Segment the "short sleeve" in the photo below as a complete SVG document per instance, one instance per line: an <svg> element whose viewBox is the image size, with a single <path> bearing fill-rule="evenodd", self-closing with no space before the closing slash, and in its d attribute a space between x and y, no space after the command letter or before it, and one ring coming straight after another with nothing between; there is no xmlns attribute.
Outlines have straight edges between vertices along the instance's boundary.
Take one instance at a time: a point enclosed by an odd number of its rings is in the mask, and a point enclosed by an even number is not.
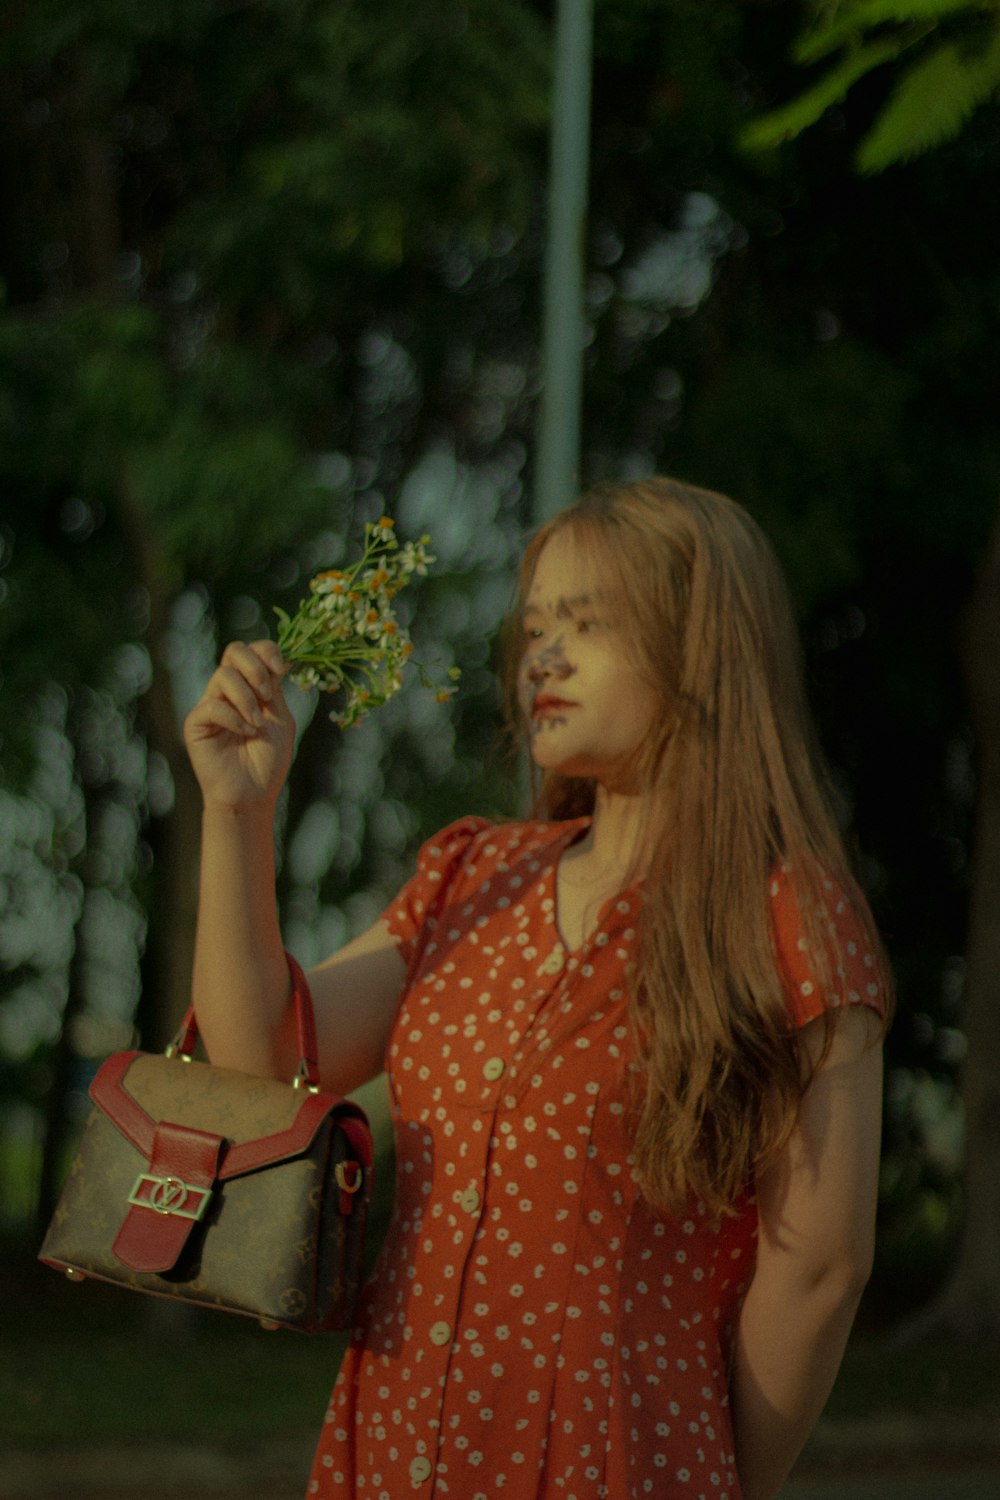
<svg viewBox="0 0 1000 1500"><path fill-rule="evenodd" d="M860 892L849 894L830 878L821 881L821 901L816 928L828 938L825 967L828 972L825 985L804 924L793 872L785 865L772 872L769 889L772 935L779 968L784 981L791 1028L799 1029L831 1008L846 1004L865 1004L884 1016L886 1012L886 986L874 933L874 924Z"/></svg>
<svg viewBox="0 0 1000 1500"><path fill-rule="evenodd" d="M382 914L409 970L427 927L433 923L449 889L466 860L472 843L485 831L493 826L484 818L468 816L452 823L428 840L419 850L416 872Z"/></svg>

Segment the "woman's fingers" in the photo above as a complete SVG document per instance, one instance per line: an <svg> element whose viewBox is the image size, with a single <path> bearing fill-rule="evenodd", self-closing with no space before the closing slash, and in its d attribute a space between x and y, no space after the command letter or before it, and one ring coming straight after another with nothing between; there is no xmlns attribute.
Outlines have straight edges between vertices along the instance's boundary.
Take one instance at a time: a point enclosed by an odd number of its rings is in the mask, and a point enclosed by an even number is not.
<svg viewBox="0 0 1000 1500"><path fill-rule="evenodd" d="M272 642L261 641L250 644L237 642L231 643L225 648L221 660L220 667L234 671L242 676L262 701L267 702L273 698L288 667L277 647Z"/></svg>
<svg viewBox="0 0 1000 1500"><path fill-rule="evenodd" d="M251 723L262 723L261 706L271 703L280 689L281 678L287 669L279 651L271 642L258 642L250 645L232 642L224 651L216 677L222 690Z"/></svg>
<svg viewBox="0 0 1000 1500"><path fill-rule="evenodd" d="M263 707L270 702L272 694L269 680L260 684L252 682L238 670L230 666L221 666L215 676L215 694L234 706L250 724L258 728L263 722Z"/></svg>
<svg viewBox="0 0 1000 1500"><path fill-rule="evenodd" d="M226 647L219 666L210 679L201 700L190 716L192 727L211 730L228 730L236 734L250 735L263 726L268 709L273 709L281 718L287 711L281 693L281 680L288 667L274 643L264 641L251 644L232 643Z"/></svg>
<svg viewBox="0 0 1000 1500"><path fill-rule="evenodd" d="M193 736L206 737L224 731L245 738L257 733L259 726L225 698L206 695L190 713L187 721L189 729Z"/></svg>
<svg viewBox="0 0 1000 1500"><path fill-rule="evenodd" d="M287 668L277 648L270 641L250 644L236 643L227 646L200 699L185 721L185 742L206 803L235 807L274 801L289 767L294 739L294 722L280 685Z"/></svg>

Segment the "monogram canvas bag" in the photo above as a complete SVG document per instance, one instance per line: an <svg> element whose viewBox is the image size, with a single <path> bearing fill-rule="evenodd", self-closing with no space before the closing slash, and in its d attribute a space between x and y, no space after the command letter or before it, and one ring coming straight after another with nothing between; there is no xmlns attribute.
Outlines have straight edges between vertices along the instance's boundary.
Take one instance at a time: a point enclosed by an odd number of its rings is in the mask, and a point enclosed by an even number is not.
<svg viewBox="0 0 1000 1500"><path fill-rule="evenodd" d="M256 1317L266 1326L325 1332L350 1326L361 1273L364 1231L372 1180L372 1143L366 1116L356 1104L319 1089L312 1001L302 970L290 957L301 1061L294 1085L260 1078L193 1060L198 1028L191 1011L166 1056L122 1051L103 1063L90 1089L94 1107L40 1252L40 1259L77 1281L92 1277L144 1292Z"/></svg>

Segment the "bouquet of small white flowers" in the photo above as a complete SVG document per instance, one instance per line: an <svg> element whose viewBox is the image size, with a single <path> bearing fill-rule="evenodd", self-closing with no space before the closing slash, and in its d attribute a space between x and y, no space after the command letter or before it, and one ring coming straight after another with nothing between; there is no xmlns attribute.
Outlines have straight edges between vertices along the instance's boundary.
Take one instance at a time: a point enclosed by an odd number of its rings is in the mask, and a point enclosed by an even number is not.
<svg viewBox="0 0 1000 1500"><path fill-rule="evenodd" d="M286 660L292 664L291 678L302 690L344 691L344 708L329 715L333 721L344 727L356 724L365 714L383 704L401 688L403 670L413 650L409 634L394 615L393 600L416 573L424 576L435 559L429 552L430 536L400 546L390 517L366 523L362 556L351 567L322 571L310 581L309 593L292 617L276 606L279 625L277 644ZM451 685L435 689L438 701L445 701L457 690L458 668L449 670ZM414 662L423 686L434 687L424 667Z"/></svg>

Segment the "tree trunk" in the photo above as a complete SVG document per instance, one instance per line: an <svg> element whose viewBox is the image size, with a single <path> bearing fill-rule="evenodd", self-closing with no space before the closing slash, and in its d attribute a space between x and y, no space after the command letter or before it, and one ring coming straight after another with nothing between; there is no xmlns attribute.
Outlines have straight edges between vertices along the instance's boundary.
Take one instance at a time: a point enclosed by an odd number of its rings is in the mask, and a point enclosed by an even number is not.
<svg viewBox="0 0 1000 1500"><path fill-rule="evenodd" d="M123 480L118 508L136 579L146 591L150 602L147 641L153 675L141 707L148 753L161 755L169 770L174 790L174 804L165 816L151 819L145 833L153 854L153 864L146 947L141 964L142 994L139 1019L143 1046L150 1050L162 1050L173 1036L190 1001L196 915L201 818L200 796L184 745L174 699L167 649L172 594L170 570L152 531Z"/></svg>
<svg viewBox="0 0 1000 1500"><path fill-rule="evenodd" d="M190 1002L196 916L201 817L200 796L186 757L174 708L171 686L164 667L154 666L154 679L143 705L148 751L161 753L169 766L174 788L174 804L165 816L151 820L144 833L154 855L146 943L140 966L142 995L138 1018L142 1044L147 1050L162 1051L173 1037Z"/></svg>
<svg viewBox="0 0 1000 1500"><path fill-rule="evenodd" d="M63 176L70 188L62 196L64 237L71 248L70 259L77 291L97 301L108 301L115 296L115 269L121 246L120 220L113 162L113 143L103 122L106 116L101 77L85 48L79 48L65 76L63 90L53 90L65 129L49 137L53 151L35 166L54 181ZM76 1127L68 1111L73 1074L78 1062L72 1040L72 1021L85 1007L85 960L83 928L87 892L91 889L91 844L105 790L92 786L83 774L76 777L84 800L85 845L76 865L84 890L67 977L67 998L53 1055L53 1075L45 1098L43 1147L35 1207L37 1229L44 1232L61 1189L67 1147ZM78 732L71 713L65 732L79 766Z"/></svg>
<svg viewBox="0 0 1000 1500"><path fill-rule="evenodd" d="M96 809L101 798L83 777L77 777L84 803L85 846L76 864L84 888L74 932L73 947L67 975L67 995L58 1037L53 1048L52 1075L43 1104L44 1123L41 1160L35 1205L36 1234L40 1241L50 1220L62 1187L67 1150L76 1122L71 1119L68 1108L74 1072L78 1061L72 1038L73 1020L84 1010L86 958L84 943L84 921L89 884L90 864L88 846L97 822ZM75 756L77 748L73 735L68 734Z"/></svg>
<svg viewBox="0 0 1000 1500"><path fill-rule="evenodd" d="M936 1329L962 1337L1000 1339L1000 520L998 516L967 616L962 644L964 670L977 753L977 787L974 832L974 869L969 918L964 1018L967 1050L962 1077L966 1138L964 1174L964 1223L957 1263L940 1299L920 1321L927 1331Z"/></svg>

